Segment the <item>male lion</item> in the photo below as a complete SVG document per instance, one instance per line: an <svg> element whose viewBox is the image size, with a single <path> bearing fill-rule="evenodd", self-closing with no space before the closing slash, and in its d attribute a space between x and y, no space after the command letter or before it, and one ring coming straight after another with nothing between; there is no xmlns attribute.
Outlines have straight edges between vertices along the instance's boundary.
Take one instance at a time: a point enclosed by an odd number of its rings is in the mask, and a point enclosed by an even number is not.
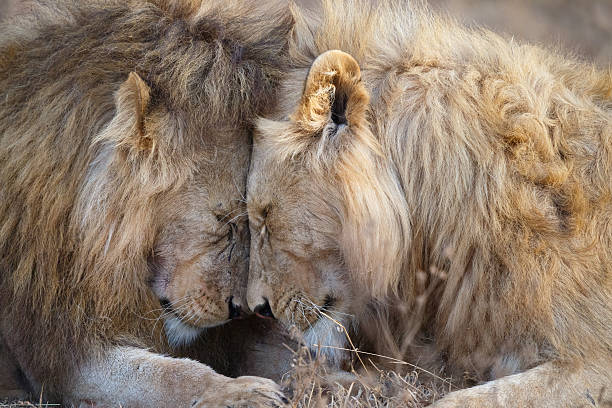
<svg viewBox="0 0 612 408"><path fill-rule="evenodd" d="M425 10L410 9L396 2L373 7L362 1L326 1L320 22L295 11L297 26L289 49L293 68L285 81L276 113L258 121L247 191L251 238L248 304L259 314L273 316L303 331L305 341L325 347L332 361L338 357L334 350L345 346L345 339L330 318L356 329L378 324L371 315L390 320L396 345L411 339L393 308L406 304L412 312L425 308L418 346L429 345L453 373L468 373L480 381L496 380L448 395L438 406L574 406L592 403L611 394L612 375L612 74L541 48L507 41L488 31L464 29ZM424 279L441 282L426 300L422 271L437 271ZM420 346L404 357L421 359Z"/></svg>
<svg viewBox="0 0 612 408"><path fill-rule="evenodd" d="M193 360L172 358L160 354L193 340L203 328L221 324L239 312L246 286L248 238L244 197L250 149L250 120L269 105L282 72L276 61L282 61L291 20L285 11L252 10L245 3L206 2L201 6L140 0L134 1L42 1L33 14L9 21L0 28L0 322L3 361L16 361L30 391L61 399L67 404L90 404L114 406L282 406L285 400L272 380L250 377L230 379Z"/></svg>

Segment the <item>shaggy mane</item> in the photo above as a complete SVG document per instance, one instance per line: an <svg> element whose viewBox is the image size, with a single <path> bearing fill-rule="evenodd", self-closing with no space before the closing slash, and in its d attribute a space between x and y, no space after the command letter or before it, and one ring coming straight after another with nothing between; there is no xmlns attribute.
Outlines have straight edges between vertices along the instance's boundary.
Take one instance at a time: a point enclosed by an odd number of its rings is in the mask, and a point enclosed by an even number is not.
<svg viewBox="0 0 612 408"><path fill-rule="evenodd" d="M284 86L296 95L281 102L295 107L308 69L319 55L334 48L351 54L361 66L363 81L370 95L367 125L386 159L360 151L359 145L346 154L337 172L344 194L343 223L346 229L345 260L356 277L380 300L380 315L389 315L385 306L407 302L408 310L413 310L419 297L416 271L442 270L445 278L424 318L428 330L436 335L438 346L457 362L495 378L520 367L530 367L550 358L575 359L584 355L612 350L609 306L612 235L609 226L612 156L612 73L543 48L507 40L487 30L462 28L449 19L399 1L381 2L323 0L321 18L294 8L296 26L290 46L293 74ZM512 356L506 360L490 361L492 355ZM492 333L480 333L478 327L489 327ZM262 128L273 129L274 123L262 123ZM520 257L542 251L542 256Z"/></svg>
<svg viewBox="0 0 612 408"><path fill-rule="evenodd" d="M48 372L41 378L60 377L68 368L63 363L78 357L99 339L140 345L141 339L148 339L147 347L160 344L160 335L152 331L153 314L143 315L160 307L147 285L147 263L158 228L151 207L161 192L174 191L191 178L195 162L210 142L200 137L186 141L181 130L187 127L201 129L200 133L222 138L223 130L247 126L253 115L265 113L283 71L278 57L286 51L286 38L292 22L285 9L257 6L251 3L144 1L42 1L33 14L5 22L0 28L0 204L0 264L3 319L12 319L13 335L20 338L23 355L29 356L30 372L39 373L37 361L45 361ZM129 154L118 140L112 120L115 114L115 92L133 70L151 87L150 107L178 113L188 112L201 119L199 123L182 123L178 118L168 125L167 140L157 141L151 154ZM68 347L51 351L49 344L64 344Z"/></svg>

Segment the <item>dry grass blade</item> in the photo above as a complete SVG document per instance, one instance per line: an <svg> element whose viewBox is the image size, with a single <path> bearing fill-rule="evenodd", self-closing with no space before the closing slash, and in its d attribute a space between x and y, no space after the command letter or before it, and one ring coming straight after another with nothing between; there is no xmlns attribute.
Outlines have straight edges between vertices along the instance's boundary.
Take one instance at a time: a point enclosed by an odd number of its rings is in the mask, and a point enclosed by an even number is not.
<svg viewBox="0 0 612 408"><path fill-rule="evenodd" d="M406 374L402 374L398 371L387 371L380 369L372 362L368 373L363 370L348 372L342 372L330 367L320 358L313 358L307 347L303 347L295 352L292 371L284 381L283 385L292 393L291 403L294 408L333 408L364 407L368 408L381 407L393 408L398 407L421 408L442 397L452 386L449 381L407 362L397 361L414 369ZM419 377L419 372L426 372L434 378L439 379L436 383L422 381ZM373 353L359 352L360 354L381 357ZM355 351L353 348L345 351Z"/></svg>

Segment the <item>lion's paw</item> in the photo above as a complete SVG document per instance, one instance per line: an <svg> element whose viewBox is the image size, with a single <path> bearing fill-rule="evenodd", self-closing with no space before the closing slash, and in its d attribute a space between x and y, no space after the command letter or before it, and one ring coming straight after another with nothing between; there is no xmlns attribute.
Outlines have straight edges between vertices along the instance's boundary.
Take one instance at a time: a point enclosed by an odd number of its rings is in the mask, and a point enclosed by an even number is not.
<svg viewBox="0 0 612 408"><path fill-rule="evenodd" d="M288 401L283 394L279 386L274 381L259 377L244 376L224 382L218 388L210 390L192 405L194 408L229 407L235 408L284 407L288 405Z"/></svg>

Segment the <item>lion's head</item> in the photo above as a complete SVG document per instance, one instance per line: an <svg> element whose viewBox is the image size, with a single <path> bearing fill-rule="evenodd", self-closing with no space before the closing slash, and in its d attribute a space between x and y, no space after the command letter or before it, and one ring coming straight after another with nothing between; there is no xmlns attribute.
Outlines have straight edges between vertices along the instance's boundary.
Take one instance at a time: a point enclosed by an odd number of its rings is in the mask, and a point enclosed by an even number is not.
<svg viewBox="0 0 612 408"><path fill-rule="evenodd" d="M121 245L124 240L122 235L147 226L140 239L148 237L150 252L146 253L148 272L147 281L162 305L166 333L171 344L178 345L191 341L202 328L218 325L240 314L248 264L248 227L246 223L245 188L250 151L248 130L242 125L210 130L189 113L172 111L165 100L151 101L151 89L136 73L132 73L116 92L116 115L94 142L95 157L87 173L79 201L78 217L82 218L82 234L87 237L92 222L98 224L101 210L110 212L109 226L97 226L105 229L106 241L100 250L108 257L113 255L113 243ZM118 177L121 173L139 188L153 189L151 197L143 203L127 203L144 208L123 224L120 203L113 207L104 201L116 199L116 193L125 189L114 183L127 183ZM140 217L150 217L137 227L132 224ZM182 144L192 139L193 146L187 147ZM95 245L103 244L97 236ZM202 146L196 146L200 137Z"/></svg>
<svg viewBox="0 0 612 408"><path fill-rule="evenodd" d="M359 66L354 58L342 51L328 51L317 58L308 70L298 70L286 84L285 95L299 95L295 100L281 100L278 116L272 119L261 119L258 123L248 183L248 207L251 236L251 257L248 296L249 307L261 315L272 315L304 332L306 342L340 347L344 342L344 332L336 328L336 324L349 325L352 321L349 316L362 313L370 293L384 293L395 277L387 272L393 269L402 243L401 229L403 225L396 206L402 202L402 198L382 157L380 145L372 133L367 113L369 96L363 83Z"/></svg>

